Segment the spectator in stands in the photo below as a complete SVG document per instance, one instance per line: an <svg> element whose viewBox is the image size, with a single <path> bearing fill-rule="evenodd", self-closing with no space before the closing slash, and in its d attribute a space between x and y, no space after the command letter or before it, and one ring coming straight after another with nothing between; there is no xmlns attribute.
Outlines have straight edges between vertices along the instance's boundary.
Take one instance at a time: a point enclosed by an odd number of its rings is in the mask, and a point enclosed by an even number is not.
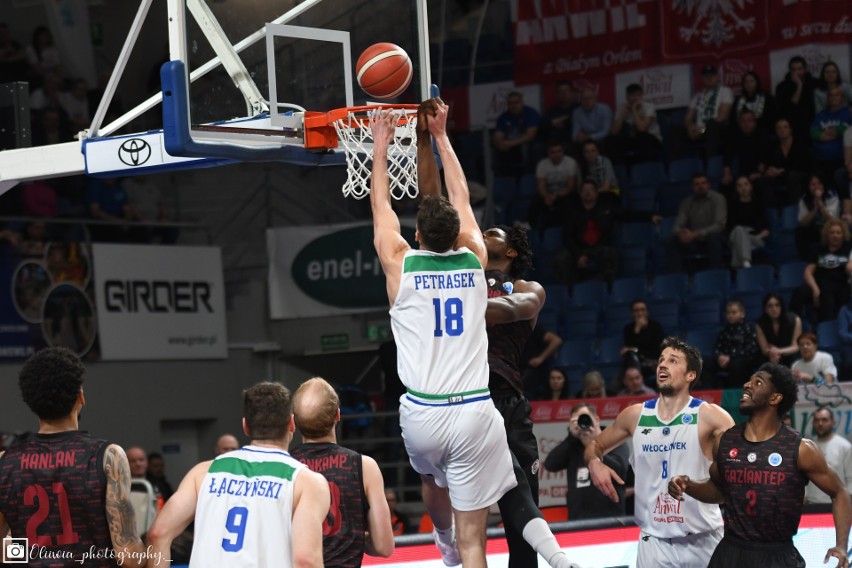
<svg viewBox="0 0 852 568"><path fill-rule="evenodd" d="M59 50L55 47L51 33L47 27L43 26L38 26L33 32L31 45L26 47L26 57L29 65L30 77L30 85L32 89L41 86L43 80L51 73L59 73L61 63Z"/></svg>
<svg viewBox="0 0 852 568"><path fill-rule="evenodd" d="M576 161L565 153L562 143L557 140L553 140L548 144L547 157L539 162L536 169L537 194L533 200L529 213L528 222L535 230L560 225L563 221L570 205L575 202L577 198L575 190L579 171Z"/></svg>
<svg viewBox="0 0 852 568"><path fill-rule="evenodd" d="M827 107L827 97L829 89L836 87L840 88L847 103L852 102L852 86L850 83L843 81L838 65L834 61L828 60L823 65L821 69L819 78L816 80L814 94L814 112L818 114Z"/></svg>
<svg viewBox="0 0 852 568"><path fill-rule="evenodd" d="M815 81L807 68L807 62L803 57L797 55L790 59L788 65L788 72L783 80L776 86L776 101L778 105L779 116L788 120L795 136L805 140L815 115L814 104Z"/></svg>
<svg viewBox="0 0 852 568"><path fill-rule="evenodd" d="M747 110L753 114L757 123L757 127L767 133L771 131L774 127L777 116L777 110L774 98L771 94L763 93L762 83L759 76L754 71L748 71L741 77L741 93L734 102L731 115L733 127L738 127L740 114Z"/></svg>
<svg viewBox="0 0 852 568"><path fill-rule="evenodd" d="M5 22L0 22L0 84L17 81L27 81L27 64L26 53L20 44L11 39L8 26Z"/></svg>
<svg viewBox="0 0 852 568"><path fill-rule="evenodd" d="M826 462L836 472L847 492L852 493L852 443L843 436L836 433L837 423L833 410L829 407L820 407L813 413L813 429L816 436L813 441L826 457ZM805 504L830 504L832 499L812 482L805 486Z"/></svg>
<svg viewBox="0 0 852 568"><path fill-rule="evenodd" d="M783 300L777 293L771 292L764 297L763 304L763 314L757 319L756 335L761 351L769 362L789 366L795 359L798 352L798 339L802 332L802 323L799 315L787 311Z"/></svg>
<svg viewBox="0 0 852 568"><path fill-rule="evenodd" d="M623 388L617 394L617 396L630 396L655 395L656 391L646 385L643 377L641 367L632 365L624 368L619 381Z"/></svg>
<svg viewBox="0 0 852 568"><path fill-rule="evenodd" d="M70 120L71 125L75 132L82 130L87 129L91 126L92 116L89 105L88 88L84 79L80 78L74 81L71 89L68 93L64 93L60 100L60 104Z"/></svg>
<svg viewBox="0 0 852 568"><path fill-rule="evenodd" d="M111 242L125 242L133 240L130 225L126 223L133 219L132 209L129 205L127 195L122 182L119 178L91 178L86 194L86 202L89 208L89 214L94 219L114 223L107 225L91 225L90 230L93 240Z"/></svg>
<svg viewBox="0 0 852 568"><path fill-rule="evenodd" d="M753 182L759 179L766 167L767 155L768 137L764 131L758 128L756 117L749 109L744 109L738 114L738 127L730 130L728 143L723 154L724 166L721 183L724 188L729 188L734 180L733 174L735 170L739 176L747 176L749 180Z"/></svg>
<svg viewBox="0 0 852 568"><path fill-rule="evenodd" d="M727 222L726 229L728 236L728 242L732 255L731 268L750 267L752 263L752 251L765 247L765 241L770 234L767 210L754 193L752 183L748 176L742 175L736 179L735 192L727 199Z"/></svg>
<svg viewBox="0 0 852 568"><path fill-rule="evenodd" d="M165 222L169 221L161 191L149 176L134 176L124 180L123 184L128 198L128 204L131 208L134 219L148 224ZM169 244L174 244L178 236L178 230L174 227L159 227L150 225L139 229L140 237L143 242Z"/></svg>
<svg viewBox="0 0 852 568"><path fill-rule="evenodd" d="M618 254L613 245L613 237L616 220L614 208L610 201L599 196L598 188L593 180L586 180L581 184L579 196L579 205L571 210L563 225L563 242L564 250L557 254L554 260L558 274L566 284L571 285L578 281L597 280L613 281L618 271Z"/></svg>
<svg viewBox="0 0 852 568"><path fill-rule="evenodd" d="M611 108L603 103L598 102L596 90L591 87L586 87L581 90L580 97L580 106L574 110L572 117L572 139L575 144L579 145L591 140L602 143L610 133L613 117Z"/></svg>
<svg viewBox="0 0 852 568"><path fill-rule="evenodd" d="M656 112L655 106L651 103L643 100L643 88L638 84L633 83L626 87L626 100L619 108L615 116L608 141L609 153L615 162L631 164L659 159L662 146L662 135Z"/></svg>
<svg viewBox="0 0 852 568"><path fill-rule="evenodd" d="M417 533L417 527L415 527L407 516L398 510L398 497L396 491L389 488L385 488L385 495L390 513L392 530L394 536L399 536L405 534Z"/></svg>
<svg viewBox="0 0 852 568"><path fill-rule="evenodd" d="M569 435L565 440L551 450L544 464L545 469L554 473L565 469L567 485L566 497L569 520L577 520L625 516L625 489L623 485L615 485L619 497L618 502L614 502L605 496L592 485L588 469L583 458L585 447L601 433L600 422L593 405L581 403L573 407L568 428ZM629 455L627 444L622 444L601 458L605 464L610 467L623 479L627 479Z"/></svg>
<svg viewBox="0 0 852 568"><path fill-rule="evenodd" d="M660 323L650 318L648 304L642 299L637 299L632 302L631 309L632 316L634 321L625 325L623 332L624 347L620 350L626 367L638 365L641 369L643 376L647 378L655 377L658 360L661 352L660 346L666 335Z"/></svg>
<svg viewBox="0 0 852 568"><path fill-rule="evenodd" d="M684 256L688 254L702 256L696 257L695 270L722 268L723 235L727 219L727 207L724 197L717 192L710 190L710 181L704 173L697 173L692 176L692 195L687 197L681 202L671 235L666 241L667 268L671 272L682 272L684 268Z"/></svg>
<svg viewBox="0 0 852 568"><path fill-rule="evenodd" d="M539 321L528 338L521 356L521 372L526 395L529 400L537 400L548 389L549 369L555 365L555 355L563 343L563 339L555 332L545 329Z"/></svg>
<svg viewBox="0 0 852 568"><path fill-rule="evenodd" d="M837 376L837 370L831 354L818 350L818 340L815 334L811 332L805 332L798 339L799 354L801 358L795 361L791 367L793 377L800 383L817 385L834 383Z"/></svg>
<svg viewBox="0 0 852 568"><path fill-rule="evenodd" d="M31 92L30 99L30 109L34 111L40 111L49 108L58 109L65 113L63 105L66 96L64 79L57 73L49 73L45 77L41 87Z"/></svg>
<svg viewBox="0 0 852 568"><path fill-rule="evenodd" d="M726 310L727 323L720 332L715 345L713 359L707 363L706 375L709 381L701 380L707 388L741 388L748 380L761 363L761 354L754 326L745 320L746 313L743 303L739 300L727 301Z"/></svg>
<svg viewBox="0 0 852 568"><path fill-rule="evenodd" d="M840 370L839 379L843 381L849 381L852 377L852 298L840 310L838 316L838 330L841 342L840 351Z"/></svg>
<svg viewBox="0 0 852 568"><path fill-rule="evenodd" d="M568 389L569 384L564 370L558 367L554 367L549 370L548 391L546 398L544 400L554 401L563 400L571 398Z"/></svg>
<svg viewBox="0 0 852 568"><path fill-rule="evenodd" d="M826 108L816 114L810 131L813 147L814 166L824 179L834 179L835 171L844 166L843 134L852 124L852 112L840 86L834 86L828 88Z"/></svg>
<svg viewBox="0 0 852 568"><path fill-rule="evenodd" d="M596 141L589 140L581 144L582 159L580 161L580 176L583 181L590 180L594 182L597 187L599 192L606 193L613 192L618 193L619 189L618 185L619 183L614 170L612 162L605 156L601 155L600 146Z"/></svg>
<svg viewBox="0 0 852 568"><path fill-rule="evenodd" d="M523 95L519 92L510 92L507 98L507 110L498 116L493 137L493 143L497 151L495 157L496 171L498 175L512 176L517 178L532 171L534 160L533 143L536 138L537 130L540 120L539 113L532 108L524 104Z"/></svg>
<svg viewBox="0 0 852 568"><path fill-rule="evenodd" d="M174 492L169 482L165 476L165 462L163 456L155 452L151 452L147 457L147 468L145 477L158 492L162 495L163 501L167 501Z"/></svg>
<svg viewBox="0 0 852 568"><path fill-rule="evenodd" d="M573 85L570 81L559 81L556 86L556 94L557 102L555 106L546 110L539 125L538 137L541 142L548 144L552 141L557 140L562 144L563 148L570 148L572 144L572 117L574 112L579 106L577 92Z"/></svg>
<svg viewBox="0 0 852 568"><path fill-rule="evenodd" d="M131 478L134 484L131 489L131 493L141 493L146 494L147 498L133 499L134 507L137 519L137 526L145 529L139 532L145 533L153 523L156 513L163 504L162 497L157 490L146 478L148 463L147 455L144 449L134 445L126 450Z"/></svg>
<svg viewBox="0 0 852 568"><path fill-rule="evenodd" d="M822 230L822 245L811 262L804 269L804 285L794 291L790 308L801 315L803 307L810 305L816 308L818 322L836 320L840 308L846 304L850 297L849 275L852 271L852 243L850 243L850 232L846 223L836 218L826 222ZM812 315L809 319L815 324Z"/></svg>
<svg viewBox="0 0 852 568"><path fill-rule="evenodd" d="M223 454L240 448L240 444L236 437L227 433L220 436L217 441L216 445L214 448L214 456L218 456Z"/></svg>
<svg viewBox="0 0 852 568"><path fill-rule="evenodd" d="M840 200L832 188L827 190L819 174L813 173L810 178L808 184L808 192L800 199L798 209L798 226L795 233L797 251L801 260L810 261L813 257L820 243L823 228L829 220L840 218Z"/></svg>
<svg viewBox="0 0 852 568"><path fill-rule="evenodd" d="M63 112L58 108L45 108L35 117L33 131L33 146L40 146L67 142L73 140L73 135L66 118Z"/></svg>
<svg viewBox="0 0 852 568"><path fill-rule="evenodd" d="M684 123L689 139L699 144L705 158L720 155L726 134L730 111L734 100L732 90L728 87L721 85L717 68L712 65L705 65L701 71L702 90L693 97L684 119Z"/></svg>
<svg viewBox="0 0 852 568"><path fill-rule="evenodd" d="M583 388L576 393L576 398L582 399L601 398L611 397L616 396L614 392L606 386L606 381L602 374L597 370L593 370L586 373L583 378Z"/></svg>
<svg viewBox="0 0 852 568"><path fill-rule="evenodd" d="M770 143L767 157L766 168L763 174L762 183L766 204L778 207L795 204L802 194L806 183L810 164L806 142L807 138L794 136L791 124L787 118L781 118L776 122L775 131L776 139Z"/></svg>

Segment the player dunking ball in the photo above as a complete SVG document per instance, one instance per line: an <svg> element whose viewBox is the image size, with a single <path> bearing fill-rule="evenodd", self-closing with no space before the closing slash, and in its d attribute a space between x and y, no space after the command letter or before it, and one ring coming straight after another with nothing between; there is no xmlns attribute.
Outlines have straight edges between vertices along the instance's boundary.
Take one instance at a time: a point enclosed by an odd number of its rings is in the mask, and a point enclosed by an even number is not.
<svg viewBox="0 0 852 568"><path fill-rule="evenodd" d="M464 564L466 568L485 568L485 529L489 507L516 484L501 417L491 402L488 387L487 338L485 327L486 281L483 268L487 258L482 236L470 205L467 184L446 132L447 106L437 99L428 125L445 168L449 199L426 197L417 211L415 236L421 248L414 251L400 235L400 224L390 202L387 156L389 143L394 133L396 116L386 112L377 112L370 123L374 142L370 199L374 226L374 243L386 277L392 329L398 350L399 377L408 391L400 398L400 426L411 464L423 479L423 500L436 528L435 538L446 565ZM426 120L422 112L417 120Z"/></svg>
<svg viewBox="0 0 852 568"><path fill-rule="evenodd" d="M394 549L394 542L390 511L385 494L382 473L374 459L338 445L335 430L340 420L339 398L333 387L322 378L316 377L308 380L297 389L293 401L295 423L302 435L303 443L290 448L290 454L314 471L323 475L329 483L331 495L331 509L323 527L323 559L325 568L360 568L365 551L374 556L390 557Z"/></svg>
<svg viewBox="0 0 852 568"><path fill-rule="evenodd" d="M805 568L806 563L794 546L792 540L798 529L806 484L810 481L831 497L837 544L826 552L825 563L832 557L839 559L837 567L848 568L847 548L852 512L850 497L836 473L828 466L824 456L816 445L782 423L781 418L797 402L798 386L789 368L767 362L744 385L739 409L749 420L726 431L715 446L715 461L710 468L710 480L697 481L688 475L676 475L669 483L669 494L681 501L685 495L707 503L724 503L725 535L708 564L713 568L751 568L757 566L769 568Z"/></svg>
<svg viewBox="0 0 852 568"><path fill-rule="evenodd" d="M631 462L635 472L635 520L640 529L637 568L704 568L722 537L722 520L719 507L688 498L681 502L674 499L668 493L668 481L675 472L684 472L695 478L707 478L715 442L733 423L731 416L720 407L690 396L689 389L700 376L702 361L700 353L693 347L674 337L664 339L657 369L657 384L661 397L630 406L619 414L615 421L587 446L584 456L594 485L612 500L619 501L612 481L623 484L623 480L600 459L603 455L631 437L633 444Z"/></svg>
<svg viewBox="0 0 852 568"><path fill-rule="evenodd" d="M250 444L197 465L185 476L177 491L161 510L148 534L148 540L155 550L168 560L171 542L195 519L194 541L189 565L193 568L250 567L319 568L323 566L322 527L329 511L330 501L328 482L319 474L312 471L286 452L295 429L290 393L282 384L262 381L243 392L243 431L251 440Z"/></svg>
<svg viewBox="0 0 852 568"><path fill-rule="evenodd" d="M54 347L37 352L25 363L18 377L23 402L38 416L39 428L36 434L15 442L0 458L0 543L9 530L12 538L27 538L29 546L37 552L29 558L28 566L56 566L58 561L62 565L123 566L140 567L146 564L143 544L136 532L135 516L130 497L130 468L122 447L92 437L78 430L79 415L86 402L82 388L85 370L78 356L66 348Z"/></svg>

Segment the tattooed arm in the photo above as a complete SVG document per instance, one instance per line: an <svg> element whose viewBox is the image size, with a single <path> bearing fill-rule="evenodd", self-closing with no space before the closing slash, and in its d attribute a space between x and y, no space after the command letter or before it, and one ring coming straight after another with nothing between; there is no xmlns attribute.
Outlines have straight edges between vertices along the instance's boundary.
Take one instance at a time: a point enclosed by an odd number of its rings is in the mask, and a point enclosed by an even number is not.
<svg viewBox="0 0 852 568"><path fill-rule="evenodd" d="M118 557L124 557L124 566L139 568L145 565L145 559L142 553L145 547L136 532L135 512L130 499L130 481L131 477L128 460L124 451L120 446L112 444L107 447L104 457L104 470L106 477L106 516L109 527L113 547Z"/></svg>

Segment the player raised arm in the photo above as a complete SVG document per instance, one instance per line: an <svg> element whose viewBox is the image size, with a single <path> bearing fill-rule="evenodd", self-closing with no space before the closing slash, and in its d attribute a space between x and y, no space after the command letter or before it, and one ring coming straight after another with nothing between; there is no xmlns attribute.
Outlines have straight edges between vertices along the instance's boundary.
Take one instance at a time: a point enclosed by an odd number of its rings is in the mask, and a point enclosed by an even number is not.
<svg viewBox="0 0 852 568"><path fill-rule="evenodd" d="M125 452L119 445L111 444L105 449L103 467L106 479L105 504L105 513L109 528L114 551L119 558L124 558L126 566L135 567L141 567L145 565L144 546L137 532L135 514L130 498L130 484L131 477L129 465Z"/></svg>
<svg viewBox="0 0 852 568"><path fill-rule="evenodd" d="M323 476L308 469L302 469L296 477L294 484L291 543L293 554L294 568L323 568L323 557L322 526L329 512L330 504L330 496L328 483Z"/></svg>
<svg viewBox="0 0 852 568"><path fill-rule="evenodd" d="M490 325L502 324L536 319L546 299L545 291L539 283L533 281L515 280L512 293L500 297L489 298L486 313L486 322Z"/></svg>
<svg viewBox="0 0 852 568"><path fill-rule="evenodd" d="M420 104L417 115L417 171L418 189L421 197L441 195L441 182L437 162L432 145L432 139L428 127L429 119L435 116L437 105L436 99L428 99Z"/></svg>
<svg viewBox="0 0 852 568"><path fill-rule="evenodd" d="M370 126L374 142L370 197L374 230L374 246L381 262L386 279L389 303L393 304L396 297L402 272L401 265L405 253L410 247L401 235L399 220L391 205L391 201L387 161L388 149L396 127L397 115L390 111L379 110L371 116Z"/></svg>
<svg viewBox="0 0 852 568"><path fill-rule="evenodd" d="M447 135L446 128L449 107L439 98L435 98L435 115L428 120L428 128L434 140L442 161L449 200L458 213L460 221L460 229L456 246L469 248L478 258L483 267L487 264L487 254L482 235L471 206L469 191L464 173Z"/></svg>
<svg viewBox="0 0 852 568"><path fill-rule="evenodd" d="M618 502L619 498L613 484L613 480L621 485L625 483L613 469L603 463L602 458L606 453L617 447L633 435L634 430L641 414L642 404L638 403L630 406L619 414L613 424L602 431L600 435L587 446L584 453L584 459L588 467L594 486L614 502Z"/></svg>
<svg viewBox="0 0 852 568"><path fill-rule="evenodd" d="M368 456L362 455L362 464L363 481L369 508L367 526L368 533L365 540L365 545L367 553L374 556L390 557L395 547L390 511L385 494L384 483L381 471L375 460Z"/></svg>
<svg viewBox="0 0 852 568"><path fill-rule="evenodd" d="M848 568L849 564L847 556L849 530L852 523L852 502L843 484L835 471L828 466L824 454L811 440L803 439L799 445L798 465L801 472L813 483L831 498L836 535L836 546L829 549L825 557L826 564L831 556L838 559L838 568Z"/></svg>
<svg viewBox="0 0 852 568"><path fill-rule="evenodd" d="M148 542L152 549L152 554L148 561L148 568L167 566L170 559L170 550L172 541L185 530L195 516L198 497L198 491L204 477L209 469L211 461L205 461L194 466L186 475L176 491L159 512L153 524L148 533Z"/></svg>

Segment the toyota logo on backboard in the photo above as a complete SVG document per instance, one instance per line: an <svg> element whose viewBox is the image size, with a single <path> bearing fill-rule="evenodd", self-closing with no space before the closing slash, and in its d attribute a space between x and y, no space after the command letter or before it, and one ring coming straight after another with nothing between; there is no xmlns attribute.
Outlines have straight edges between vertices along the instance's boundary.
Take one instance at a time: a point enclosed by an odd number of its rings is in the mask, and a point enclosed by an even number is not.
<svg viewBox="0 0 852 568"><path fill-rule="evenodd" d="M118 151L118 156L121 162L129 166L139 166L145 164L151 156L151 146L145 140L138 138L132 138L122 143Z"/></svg>

